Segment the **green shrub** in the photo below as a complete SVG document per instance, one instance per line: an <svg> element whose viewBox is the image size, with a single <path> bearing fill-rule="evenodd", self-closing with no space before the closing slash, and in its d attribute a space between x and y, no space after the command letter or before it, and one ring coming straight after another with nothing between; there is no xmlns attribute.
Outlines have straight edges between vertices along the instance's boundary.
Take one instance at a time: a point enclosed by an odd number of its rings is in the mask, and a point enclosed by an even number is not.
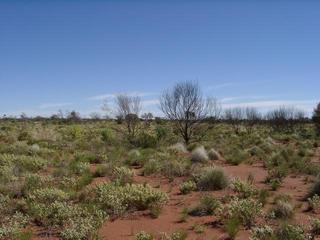
<svg viewBox="0 0 320 240"><path fill-rule="evenodd" d="M191 192L196 190L197 188L197 186L195 182L191 180L184 182L180 185L179 189L182 194L187 194Z"/></svg>
<svg viewBox="0 0 320 240"><path fill-rule="evenodd" d="M274 240L275 238L274 236L274 232L272 228L266 225L265 226L253 228L251 231L251 235L250 240Z"/></svg>
<svg viewBox="0 0 320 240"><path fill-rule="evenodd" d="M152 148L156 147L157 143L157 138L154 136L146 132L141 132L134 140L134 144L136 147L147 148Z"/></svg>
<svg viewBox="0 0 320 240"><path fill-rule="evenodd" d="M301 227L292 225L285 223L276 231L276 235L277 239L286 240L305 240L307 239L302 228Z"/></svg>
<svg viewBox="0 0 320 240"><path fill-rule="evenodd" d="M197 184L197 188L202 191L219 190L226 188L228 186L229 182L228 178L222 168L214 167L207 167L202 170L199 174L195 176L195 180Z"/></svg>
<svg viewBox="0 0 320 240"><path fill-rule="evenodd" d="M292 218L292 217L294 213L294 209L292 205L288 202L284 201L279 200L281 201L277 201L275 205L272 210L274 214L275 217L283 219L288 219Z"/></svg>
<svg viewBox="0 0 320 240"><path fill-rule="evenodd" d="M312 221L311 228L311 232L313 236L317 236L320 235L320 219L313 219Z"/></svg>
<svg viewBox="0 0 320 240"><path fill-rule="evenodd" d="M243 162L247 160L248 158L249 157L247 152L238 148L232 148L230 152L226 154L225 158L227 162L233 165L238 165Z"/></svg>
<svg viewBox="0 0 320 240"><path fill-rule="evenodd" d="M110 129L106 128L102 130L101 133L101 140L104 142L109 144L113 142L114 138L113 132Z"/></svg>
<svg viewBox="0 0 320 240"><path fill-rule="evenodd" d="M240 198L249 198L255 196L257 193L257 191L252 184L247 181L242 181L239 179L235 179L232 183L232 189L237 193Z"/></svg>
<svg viewBox="0 0 320 240"><path fill-rule="evenodd" d="M143 231L140 232L135 235L135 240L153 240L154 238L152 235Z"/></svg>
<svg viewBox="0 0 320 240"><path fill-rule="evenodd" d="M218 160L222 158L218 151L216 151L216 150L212 148L212 150L211 148L208 152L208 156L210 160Z"/></svg>
<svg viewBox="0 0 320 240"><path fill-rule="evenodd" d="M127 184L128 183L132 183L133 181L133 171L126 167L115 167L113 170L113 175L112 177L116 184L123 185Z"/></svg>
<svg viewBox="0 0 320 240"><path fill-rule="evenodd" d="M91 212L83 208L75 207L74 210L74 216L66 222L64 229L61 233L62 239L67 240L77 240L96 239L98 235L97 236L97 232L100 227L107 217L104 213L100 211L95 209Z"/></svg>
<svg viewBox="0 0 320 240"><path fill-rule="evenodd" d="M227 220L224 226L224 228L228 235L231 240L235 239L236 236L240 229L241 221L237 218L232 218Z"/></svg>
<svg viewBox="0 0 320 240"><path fill-rule="evenodd" d="M108 174L110 170L110 166L105 164L97 166L96 171L95 169L94 177L103 177L107 175L108 175Z"/></svg>
<svg viewBox="0 0 320 240"><path fill-rule="evenodd" d="M28 216L24 215L21 213L18 212L13 215L9 217L5 217L0 221L4 223L0 225L0 239L16 239L21 233L21 232L23 229L27 224L29 219Z"/></svg>
<svg viewBox="0 0 320 240"><path fill-rule="evenodd" d="M215 198L209 195L205 195L207 196L202 197L200 201L200 204L196 206L189 210L189 215L196 216L203 216L212 215L221 209L221 203Z"/></svg>
<svg viewBox="0 0 320 240"><path fill-rule="evenodd" d="M150 159L144 164L143 169L143 175L146 176L153 175L151 174L157 173L161 171L161 166L159 162L160 161L158 161L154 159Z"/></svg>
<svg viewBox="0 0 320 240"><path fill-rule="evenodd" d="M309 198L308 197L308 201L309 209L311 210L315 213L319 213L320 211L320 198L316 193L313 197Z"/></svg>
<svg viewBox="0 0 320 240"><path fill-rule="evenodd" d="M317 194L319 197L320 195L320 175L318 175L313 184L313 186L312 186L308 195L308 197L312 197Z"/></svg>
<svg viewBox="0 0 320 240"><path fill-rule="evenodd" d="M160 191L154 189L148 185L134 184L128 184L124 186L120 186L110 183L98 184L95 190L95 195L94 199L101 207L104 210L108 213L113 215L117 215L121 214L130 209L142 210L151 209L157 207L161 207L167 202L168 198L166 194Z"/></svg>
<svg viewBox="0 0 320 240"><path fill-rule="evenodd" d="M198 162L202 163L207 161L209 159L206 151L204 147L202 146L195 148L192 152L191 158L192 162Z"/></svg>
<svg viewBox="0 0 320 240"><path fill-rule="evenodd" d="M262 204L252 199L242 199L234 198L226 208L226 209L225 213L229 219L231 218L235 218L240 220L243 225L250 228L254 223L256 218L260 216L262 213Z"/></svg>

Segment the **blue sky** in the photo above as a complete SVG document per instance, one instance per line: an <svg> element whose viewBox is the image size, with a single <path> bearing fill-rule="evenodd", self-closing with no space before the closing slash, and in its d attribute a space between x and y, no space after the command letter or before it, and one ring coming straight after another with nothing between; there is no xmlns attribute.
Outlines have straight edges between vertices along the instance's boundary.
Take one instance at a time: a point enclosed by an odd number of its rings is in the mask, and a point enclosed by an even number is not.
<svg viewBox="0 0 320 240"><path fill-rule="evenodd" d="M320 99L320 1L217 1L94 1L65 1L32 1L0 0L0 114L19 114L23 111L29 115L48 115L59 110L76 110L84 114L99 111L104 97L111 99L113 94L125 92L142 96L146 111L151 110L157 112L157 100L160 92L177 82L187 80L197 80L201 86L205 95L217 97L225 107L240 106L255 106L263 110L269 109L279 105L292 105L310 111Z"/></svg>

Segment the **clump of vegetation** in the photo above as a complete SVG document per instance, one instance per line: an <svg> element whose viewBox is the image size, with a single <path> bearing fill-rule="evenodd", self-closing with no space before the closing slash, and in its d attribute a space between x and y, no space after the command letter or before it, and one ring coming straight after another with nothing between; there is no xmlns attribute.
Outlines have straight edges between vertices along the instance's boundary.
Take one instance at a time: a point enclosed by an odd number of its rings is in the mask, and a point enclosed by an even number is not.
<svg viewBox="0 0 320 240"><path fill-rule="evenodd" d="M281 227L276 231L276 235L275 233L277 239L286 240L305 240L307 239L305 235L304 231L301 227L284 223L286 224L281 225Z"/></svg>
<svg viewBox="0 0 320 240"><path fill-rule="evenodd" d="M250 240L271 240L275 239L274 233L273 229L269 226L268 225L264 225L264 226L253 228L251 231L251 235Z"/></svg>
<svg viewBox="0 0 320 240"><path fill-rule="evenodd" d="M255 196L258 192L255 188L250 182L246 181L242 181L239 179L235 179L232 183L232 189L237 193L239 198L249 198Z"/></svg>
<svg viewBox="0 0 320 240"><path fill-rule="evenodd" d="M184 182L180 185L179 189L182 194L187 194L191 192L196 190L197 188L197 186L195 182L191 180Z"/></svg>
<svg viewBox="0 0 320 240"><path fill-rule="evenodd" d="M309 198L308 197L308 201L309 209L311 210L315 213L319 213L320 209L320 198L316 193L313 197Z"/></svg>
<svg viewBox="0 0 320 240"><path fill-rule="evenodd" d="M199 146L201 147L198 147L192 151L191 161L192 160L194 162L198 162L202 163L207 161L209 159L208 156L208 155L204 147L203 146Z"/></svg>
<svg viewBox="0 0 320 240"><path fill-rule="evenodd" d="M236 236L240 229L241 224L241 220L237 218L231 218L226 221L224 228L228 235L231 240L235 239Z"/></svg>
<svg viewBox="0 0 320 240"><path fill-rule="evenodd" d="M227 218L228 219L235 218L240 220L243 225L249 228L251 228L255 222L255 219L261 215L262 213L262 204L253 199L249 198L250 199L242 199L234 198L225 208L223 211Z"/></svg>
<svg viewBox="0 0 320 240"><path fill-rule="evenodd" d="M189 215L196 216L201 216L212 215L220 210L222 206L221 202L215 198L209 195L206 195L200 199L200 204L194 207L189 210Z"/></svg>
<svg viewBox="0 0 320 240"><path fill-rule="evenodd" d="M247 152L243 150L239 149L241 148L233 147L225 156L225 158L227 162L233 165L238 165L243 162L247 160L248 158L249 157Z"/></svg>
<svg viewBox="0 0 320 240"><path fill-rule="evenodd" d="M166 194L162 192L155 189L148 185L134 184L127 184L123 186L120 186L116 184L108 183L98 184L95 190L95 194L94 198L99 206L107 213L113 215L118 215L123 213L131 209L141 210L145 210L147 209L151 210L155 208L160 208L169 200Z"/></svg>
<svg viewBox="0 0 320 240"><path fill-rule="evenodd" d="M229 183L229 180L223 169L216 167L207 167L203 169L202 169L199 174L197 174L194 176L197 187L200 191L219 190L223 189L227 187Z"/></svg>
<svg viewBox="0 0 320 240"><path fill-rule="evenodd" d="M211 148L208 152L208 156L210 160L220 160L222 158L219 152L212 148L212 150Z"/></svg>
<svg viewBox="0 0 320 240"><path fill-rule="evenodd" d="M154 238L152 235L143 231L140 232L135 235L135 240L153 240Z"/></svg>
<svg viewBox="0 0 320 240"><path fill-rule="evenodd" d="M292 217L294 213L294 209L292 205L289 202L281 200L277 200L279 201L276 201L275 205L272 210L273 214L276 218L287 219L293 218Z"/></svg>

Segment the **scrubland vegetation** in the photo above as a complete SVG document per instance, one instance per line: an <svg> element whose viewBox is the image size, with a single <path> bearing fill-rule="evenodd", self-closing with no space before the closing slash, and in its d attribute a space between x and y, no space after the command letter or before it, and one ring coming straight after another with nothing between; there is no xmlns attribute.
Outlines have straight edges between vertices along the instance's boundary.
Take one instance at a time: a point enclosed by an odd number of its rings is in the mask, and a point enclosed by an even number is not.
<svg viewBox="0 0 320 240"><path fill-rule="evenodd" d="M177 240L186 239L245 239L260 240L313 239L320 235L320 174L319 106L315 110L313 120L307 118L299 111L282 107L263 116L254 109L229 109L223 112L214 100L203 98L197 85L188 82L179 84L173 89L165 92L160 102L166 118L154 118L148 113L139 118L141 109L139 98L122 95L117 98L117 119L82 119L74 112L67 118L53 117L49 119L1 119L0 127L0 239L62 239L66 240L103 239L134 239L138 240L159 239ZM146 223L153 221L154 229Z"/></svg>

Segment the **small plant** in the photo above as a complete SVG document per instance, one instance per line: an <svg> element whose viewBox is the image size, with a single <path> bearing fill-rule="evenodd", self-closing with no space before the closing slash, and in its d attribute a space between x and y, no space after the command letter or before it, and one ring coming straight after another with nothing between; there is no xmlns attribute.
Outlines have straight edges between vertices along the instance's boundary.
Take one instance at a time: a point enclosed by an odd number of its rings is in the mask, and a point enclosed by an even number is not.
<svg viewBox="0 0 320 240"><path fill-rule="evenodd" d="M320 175L318 175L315 180L315 182L314 182L312 187L308 195L308 197L312 197L317 194L319 197L320 195Z"/></svg>
<svg viewBox="0 0 320 240"><path fill-rule="evenodd" d="M222 158L218 151L216 151L216 150L212 148L212 150L211 148L208 152L208 156L210 160L220 160Z"/></svg>
<svg viewBox="0 0 320 240"><path fill-rule="evenodd" d="M277 239L286 240L305 240L307 239L302 228L301 227L292 225L285 223L277 230L275 236L276 234Z"/></svg>
<svg viewBox="0 0 320 240"><path fill-rule="evenodd" d="M272 211L273 211L275 217L283 219L288 219L292 218L293 214L294 214L294 210L292 205L288 202L279 200L280 201L277 201Z"/></svg>
<svg viewBox="0 0 320 240"><path fill-rule="evenodd" d="M311 228L311 232L313 236L317 236L320 235L320 219L313 219L312 221Z"/></svg>
<svg viewBox="0 0 320 240"><path fill-rule="evenodd" d="M309 209L311 210L315 213L319 213L320 211L320 198L316 193L313 197L309 198L308 197L308 201Z"/></svg>
<svg viewBox="0 0 320 240"><path fill-rule="evenodd" d="M196 190L197 188L197 186L195 182L191 180L190 180L188 181L187 181L181 184L179 188L179 189L182 194L187 194L191 192Z"/></svg>
<svg viewBox="0 0 320 240"><path fill-rule="evenodd" d="M96 171L95 169L94 177L103 177L107 175L109 171L109 166L105 164L97 166Z"/></svg>
<svg viewBox="0 0 320 240"><path fill-rule="evenodd" d="M202 163L207 161L209 159L208 156L208 155L204 147L202 146L198 147L196 149L192 151L192 154L191 158L192 162L198 162Z"/></svg>
<svg viewBox="0 0 320 240"><path fill-rule="evenodd" d="M220 190L225 188L228 186L229 182L228 178L223 170L223 169L216 167L207 167L202 170L199 174L195 176L197 185L197 188L202 191L216 190Z"/></svg>
<svg viewBox="0 0 320 240"><path fill-rule="evenodd" d="M154 159L151 159L147 161L144 165L143 170L143 174L144 176L148 176L152 174L157 173L161 171L161 166L159 162L160 161L158 161Z"/></svg>
<svg viewBox="0 0 320 240"><path fill-rule="evenodd" d="M257 193L257 191L252 184L247 181L242 181L239 179L235 179L232 183L232 187L234 191L238 194L239 198L249 198L255 196Z"/></svg>
<svg viewBox="0 0 320 240"><path fill-rule="evenodd" d="M274 236L274 232L272 228L266 225L265 226L253 228L251 231L251 235L250 240L274 240L275 238Z"/></svg>
<svg viewBox="0 0 320 240"><path fill-rule="evenodd" d="M112 176L115 182L120 185L125 185L127 183L132 183L133 181L133 171L126 167L115 167L113 171L113 172Z"/></svg>
<svg viewBox="0 0 320 240"><path fill-rule="evenodd" d="M231 218L230 220L229 218L225 224L224 228L228 235L231 240L235 239L236 236L240 229L241 223L241 221L237 218Z"/></svg>
<svg viewBox="0 0 320 240"><path fill-rule="evenodd" d="M243 225L249 228L254 224L256 218L262 214L262 204L252 199L242 199L234 198L226 208L224 212L227 214L227 218L236 218L240 220Z"/></svg>
<svg viewBox="0 0 320 240"><path fill-rule="evenodd" d="M190 210L189 211L189 215L196 216L201 216L212 215L221 208L221 203L215 198L209 195L205 195L207 196L202 197L200 201L200 204Z"/></svg>
<svg viewBox="0 0 320 240"><path fill-rule="evenodd" d="M238 165L243 162L247 160L248 158L249 157L247 152L238 148L232 148L230 152L227 155L226 153L226 158L225 156L227 162L233 165Z"/></svg>
<svg viewBox="0 0 320 240"><path fill-rule="evenodd" d="M140 232L135 235L135 240L153 240L154 238L152 235L143 231Z"/></svg>

